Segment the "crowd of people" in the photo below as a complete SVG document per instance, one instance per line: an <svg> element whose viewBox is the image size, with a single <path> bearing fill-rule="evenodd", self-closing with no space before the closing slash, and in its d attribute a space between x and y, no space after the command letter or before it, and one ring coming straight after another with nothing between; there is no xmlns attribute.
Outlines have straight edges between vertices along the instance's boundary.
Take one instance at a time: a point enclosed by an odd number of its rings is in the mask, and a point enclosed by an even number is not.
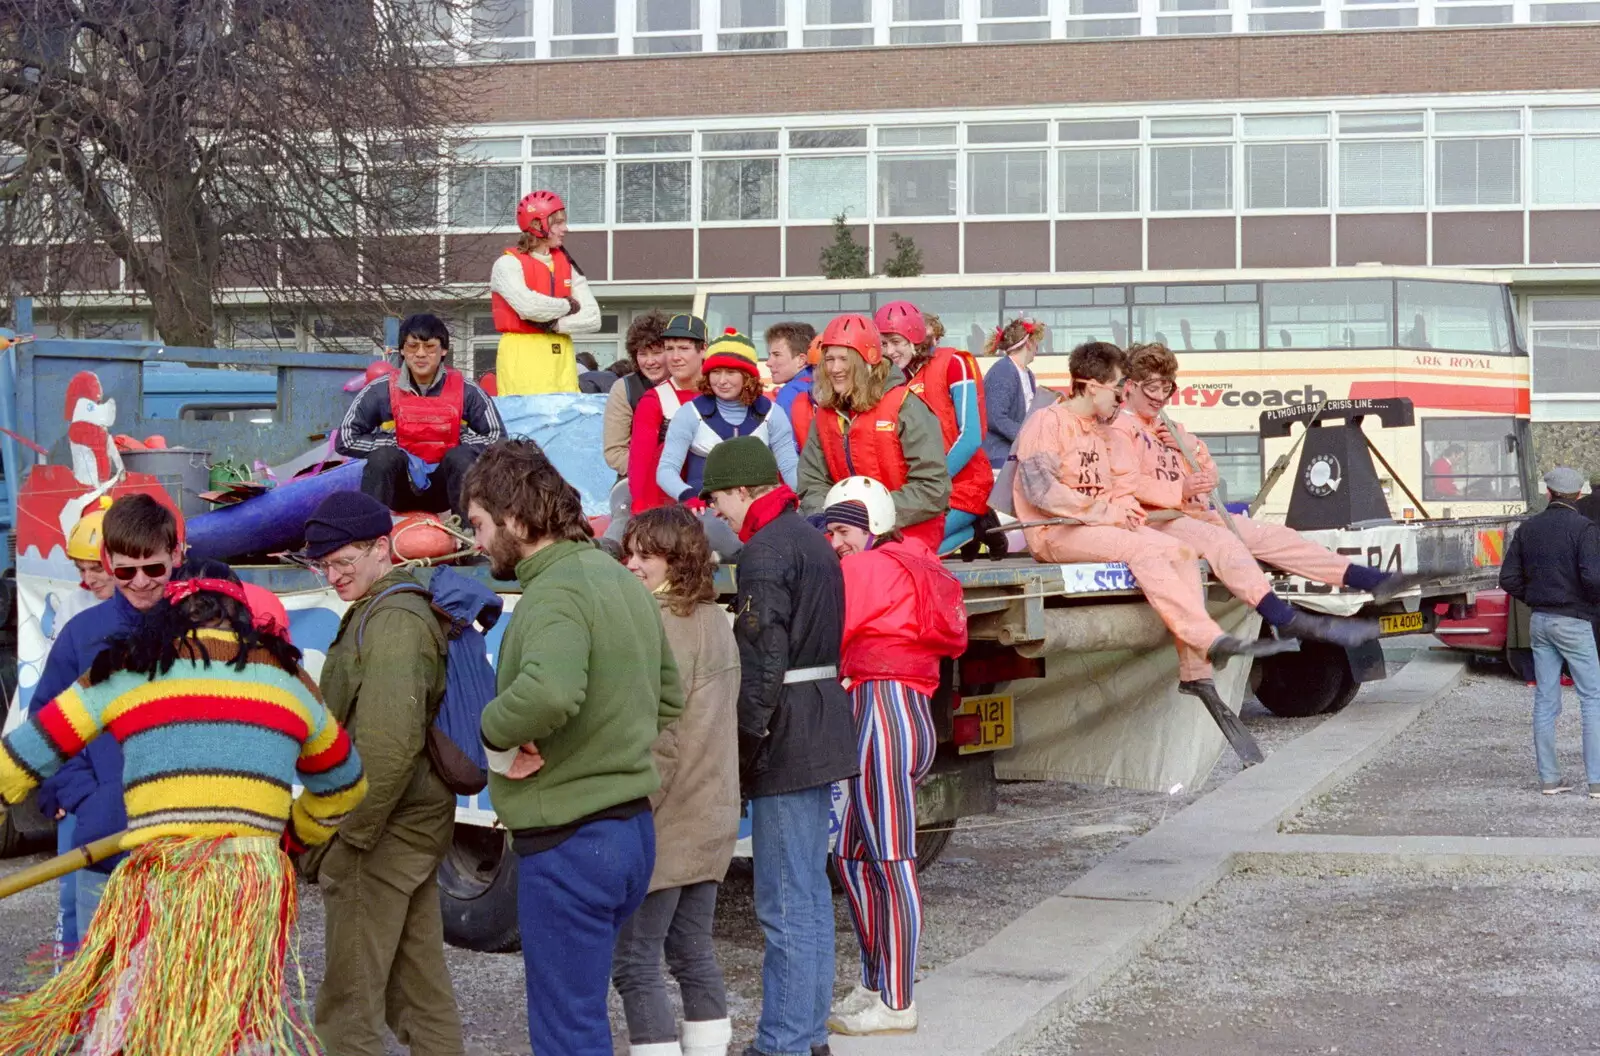
<svg viewBox="0 0 1600 1056"><path fill-rule="evenodd" d="M420 1056L459 1056L462 1030L445 964L437 870L452 841L457 780L435 723L450 687L452 634L424 579L394 555L394 512L419 507L459 513L496 578L521 584L479 727L491 801L518 860L518 913L532 1050L572 1056L612 1053L607 990L621 993L632 1052L641 1056L724 1056L734 1034L711 933L745 802L753 837L755 912L765 935L760 1013L748 1056L817 1056L835 1033L866 1035L917 1030L914 984L921 921L915 794L937 750L932 702L943 662L968 644L962 590L941 554L1006 551L998 504L1043 562L1126 562L1177 642L1181 691L1208 698L1212 665L1279 645L1228 636L1205 610L1198 560L1281 635L1354 644L1377 636L1374 622L1306 614L1277 597L1257 562L1383 597L1404 583L1273 526L1223 514L1206 445L1165 417L1178 363L1165 346L1086 343L1071 351L1063 392L1041 387L1030 366L1046 335L1036 322L1013 319L989 336L987 378L969 353L940 345L940 321L903 300L812 327L784 321L765 332L769 384L752 338L685 314L645 313L627 331L628 362L608 372L603 454L630 496L599 547L577 492L533 441L508 439L490 396L448 364L449 332L434 315L412 316L400 326L402 363L363 386L338 433L339 450L366 461L361 490L330 495L307 521L302 557L349 606L316 682L305 673L280 603L216 564L185 564L179 519L154 498L129 496L87 516L67 549L100 604L69 621L52 649L29 716L0 751L0 795L13 804L42 783L68 848L126 829L127 856L78 881L63 939L78 950L40 990L0 1006L0 1051L382 1054L389 1033ZM493 268L501 391L578 391L572 342L594 301L566 250L559 198L532 196L518 212L526 237ZM295 917L293 872L318 885L326 907L326 973L308 1024L282 994ZM836 1003L831 856L862 954L858 985ZM739 564L730 620L712 583L718 561ZM837 842L829 846L834 784L847 787ZM663 961L681 993L681 1022L666 992Z"/></svg>

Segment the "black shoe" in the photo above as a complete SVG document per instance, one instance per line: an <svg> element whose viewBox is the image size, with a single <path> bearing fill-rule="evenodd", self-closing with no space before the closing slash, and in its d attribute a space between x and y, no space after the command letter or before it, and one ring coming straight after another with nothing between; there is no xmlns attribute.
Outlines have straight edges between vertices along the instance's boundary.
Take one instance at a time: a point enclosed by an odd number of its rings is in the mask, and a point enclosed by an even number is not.
<svg viewBox="0 0 1600 1056"><path fill-rule="evenodd" d="M1289 639L1263 638L1249 642L1236 637L1225 635L1213 642L1207 652L1207 659L1217 666L1225 666L1227 660L1234 656L1265 657L1290 652L1299 652L1300 644L1297 639Z"/></svg>
<svg viewBox="0 0 1600 1056"><path fill-rule="evenodd" d="M1390 574L1370 592L1375 602L1385 602L1399 595L1442 578L1439 573L1412 572Z"/></svg>
<svg viewBox="0 0 1600 1056"><path fill-rule="evenodd" d="M811 1056L831 1056L831 1048L826 1042L822 1045L812 1046L811 1051Z"/></svg>
<svg viewBox="0 0 1600 1056"><path fill-rule="evenodd" d="M1321 641L1347 648L1355 647L1379 637L1382 630L1377 620L1340 617L1296 609L1290 622L1279 628L1280 633L1289 637Z"/></svg>
<svg viewBox="0 0 1600 1056"><path fill-rule="evenodd" d="M1246 767L1261 763L1265 757L1259 745L1237 716L1222 700L1212 679L1199 679L1178 682L1179 693L1194 696L1201 700L1224 736Z"/></svg>

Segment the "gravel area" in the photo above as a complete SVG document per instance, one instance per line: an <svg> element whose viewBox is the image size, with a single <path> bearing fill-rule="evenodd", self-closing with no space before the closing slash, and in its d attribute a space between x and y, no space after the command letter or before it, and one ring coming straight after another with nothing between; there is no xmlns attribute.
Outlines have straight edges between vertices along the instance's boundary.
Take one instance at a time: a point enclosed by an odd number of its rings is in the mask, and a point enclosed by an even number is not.
<svg viewBox="0 0 1600 1056"><path fill-rule="evenodd" d="M1580 717L1574 689L1566 688L1558 727L1558 751L1568 777L1580 783L1572 794L1540 796L1533 757L1531 720L1533 691L1500 667L1471 667L1456 690L1432 706L1356 777L1303 811L1285 831L1365 835L1591 836L1600 830L1600 804L1584 796Z"/></svg>
<svg viewBox="0 0 1600 1056"><path fill-rule="evenodd" d="M979 946L1027 910L1068 885L1110 853L1240 771L1237 759L1225 752L1204 787L1169 795L1057 783L1018 783L1001 785L999 810L992 815L966 820L958 827L943 859L922 875L925 920L919 971L930 972ZM480 954L450 949L447 954L471 1056L527 1053L521 956ZM750 869L736 863L721 894L716 935L719 958L727 979L737 1052L750 1040L759 1008L762 936L754 916ZM23 959L47 942L56 913L53 884L0 903L0 988L21 986ZM301 957L310 989L321 977L322 905L313 887L302 890ZM1286 720L1273 717L1252 701L1246 705L1245 722L1269 752L1317 726L1321 718ZM844 993L856 981L859 955L842 899L836 899L838 961L837 992ZM617 1053L627 1052L619 1000L612 994L613 1021L618 1029ZM0 875L41 859L37 858L0 862Z"/></svg>
<svg viewBox="0 0 1600 1056"><path fill-rule="evenodd" d="M1218 886L1126 974L1019 1051L1025 1056L1216 1056L1290 1056L1334 1053L1357 1056L1427 1053L1538 1056L1600 1051L1600 970L1588 928L1572 926L1600 909L1600 873L1529 873L1310 875L1236 875Z"/></svg>

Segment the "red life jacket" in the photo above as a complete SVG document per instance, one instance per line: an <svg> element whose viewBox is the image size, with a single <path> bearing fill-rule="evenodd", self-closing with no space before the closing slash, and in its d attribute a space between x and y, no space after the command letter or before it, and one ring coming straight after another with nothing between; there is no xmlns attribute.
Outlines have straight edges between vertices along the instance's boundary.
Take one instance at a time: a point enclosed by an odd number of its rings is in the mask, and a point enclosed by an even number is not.
<svg viewBox="0 0 1600 1056"><path fill-rule="evenodd" d="M941 347L906 386L927 404L938 419L946 453L953 446L960 431L948 380L951 361L957 357L963 359L975 383L979 417L978 428L980 437L987 432L987 418L981 373L972 355L953 348ZM987 512L994 483L993 469L982 452L980 448L952 478L951 508L979 515Z"/></svg>
<svg viewBox="0 0 1600 1056"><path fill-rule="evenodd" d="M570 258L562 248L552 248L551 253L554 272L533 256L513 249L506 249L507 253L517 258L521 263L524 281L531 291L546 296L564 299L572 296L572 264ZM551 325L523 319L499 293L491 293L492 320L497 331L501 333L551 333Z"/></svg>
<svg viewBox="0 0 1600 1056"><path fill-rule="evenodd" d="M404 450L431 464L436 464L460 442L464 401L465 384L463 375L457 370L446 367L444 384L438 396L422 396L401 387L398 372L391 375L388 382L392 416L398 445Z"/></svg>
<svg viewBox="0 0 1600 1056"><path fill-rule="evenodd" d="M790 408L791 426L796 440L797 448L804 449L815 414L815 405L809 392L800 392L792 402Z"/></svg>
<svg viewBox="0 0 1600 1056"><path fill-rule="evenodd" d="M908 467L898 436L900 412L909 390L902 385L891 390L869 411L858 414L846 424L837 410L830 408L817 408L815 421L830 477L835 482L858 475L876 479L891 491L899 490L908 480Z"/></svg>

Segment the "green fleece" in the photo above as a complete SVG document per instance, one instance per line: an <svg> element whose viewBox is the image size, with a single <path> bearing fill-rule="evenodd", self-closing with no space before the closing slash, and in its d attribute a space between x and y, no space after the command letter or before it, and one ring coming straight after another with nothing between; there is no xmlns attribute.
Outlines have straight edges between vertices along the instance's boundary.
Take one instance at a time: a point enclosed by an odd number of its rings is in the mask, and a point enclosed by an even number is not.
<svg viewBox="0 0 1600 1056"><path fill-rule="evenodd" d="M545 761L538 773L519 781L491 773L490 796L501 822L511 830L558 827L614 806L651 795L661 784L650 751L659 732L682 713L684 700L679 676L654 599L636 577L590 542L556 542L521 560L515 572L523 588L499 648L498 694L486 708L481 727L486 745L501 750L534 741Z"/></svg>

